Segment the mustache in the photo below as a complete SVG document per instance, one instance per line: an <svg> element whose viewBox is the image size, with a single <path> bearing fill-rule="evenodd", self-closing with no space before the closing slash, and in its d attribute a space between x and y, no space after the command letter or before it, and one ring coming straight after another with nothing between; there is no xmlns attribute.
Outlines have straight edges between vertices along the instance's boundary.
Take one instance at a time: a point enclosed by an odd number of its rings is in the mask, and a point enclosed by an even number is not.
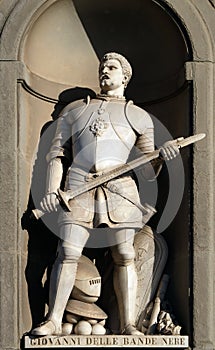
<svg viewBox="0 0 215 350"><path fill-rule="evenodd" d="M100 77L100 79L108 79L111 77L109 75L105 73L106 74L101 74Z"/></svg>

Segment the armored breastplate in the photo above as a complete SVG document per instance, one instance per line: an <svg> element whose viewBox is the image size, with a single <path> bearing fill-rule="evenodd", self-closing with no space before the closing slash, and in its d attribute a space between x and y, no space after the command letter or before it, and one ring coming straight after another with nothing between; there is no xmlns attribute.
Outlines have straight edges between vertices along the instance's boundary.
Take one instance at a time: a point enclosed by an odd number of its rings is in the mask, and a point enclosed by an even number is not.
<svg viewBox="0 0 215 350"><path fill-rule="evenodd" d="M89 105L80 117L76 119L72 126L73 152L73 165L83 167L89 171L102 171L125 163L136 140L136 135L125 116L125 102L98 100L92 100Z"/></svg>

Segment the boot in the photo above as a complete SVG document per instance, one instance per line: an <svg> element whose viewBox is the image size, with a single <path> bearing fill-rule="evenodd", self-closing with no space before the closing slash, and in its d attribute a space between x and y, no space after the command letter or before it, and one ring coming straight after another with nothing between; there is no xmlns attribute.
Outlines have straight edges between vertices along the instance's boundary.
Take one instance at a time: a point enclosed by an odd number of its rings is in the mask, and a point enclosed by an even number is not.
<svg viewBox="0 0 215 350"><path fill-rule="evenodd" d="M65 308L72 290L74 283L76 274L77 266L77 262L63 263L56 260L52 270L50 283L49 304L49 310L47 318L47 321L32 330L31 334L36 336L55 335L60 335L62 332L62 320Z"/></svg>
<svg viewBox="0 0 215 350"><path fill-rule="evenodd" d="M136 329L135 324L135 313L136 303L137 281L137 277L134 262L127 266L115 265L114 272L114 287L117 298L119 310L120 317L121 331L122 334L133 335L144 335Z"/></svg>

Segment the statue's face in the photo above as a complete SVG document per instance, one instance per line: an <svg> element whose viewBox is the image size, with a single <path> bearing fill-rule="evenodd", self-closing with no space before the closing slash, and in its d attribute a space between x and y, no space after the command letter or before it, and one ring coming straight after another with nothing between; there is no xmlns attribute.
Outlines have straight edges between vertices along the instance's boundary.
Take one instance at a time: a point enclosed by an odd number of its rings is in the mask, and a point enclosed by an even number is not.
<svg viewBox="0 0 215 350"><path fill-rule="evenodd" d="M106 91L114 90L120 87L124 84L125 78L123 72L122 67L119 61L115 59L109 59L101 64L99 72L99 76L100 86L103 92L108 92Z"/></svg>

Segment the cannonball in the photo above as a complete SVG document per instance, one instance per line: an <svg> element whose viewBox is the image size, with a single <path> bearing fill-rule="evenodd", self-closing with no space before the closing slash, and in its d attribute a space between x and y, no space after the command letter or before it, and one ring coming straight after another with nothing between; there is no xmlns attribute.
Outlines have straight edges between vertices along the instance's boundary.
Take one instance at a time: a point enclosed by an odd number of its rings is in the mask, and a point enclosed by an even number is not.
<svg viewBox="0 0 215 350"><path fill-rule="evenodd" d="M73 329L73 324L69 323L64 323L62 326L62 334L67 335L71 334Z"/></svg>
<svg viewBox="0 0 215 350"><path fill-rule="evenodd" d="M100 324L98 323L92 326L92 335L102 335L106 334L106 329Z"/></svg>
<svg viewBox="0 0 215 350"><path fill-rule="evenodd" d="M77 315L70 313L66 313L66 320L70 323L75 324L79 321L81 317Z"/></svg>
<svg viewBox="0 0 215 350"><path fill-rule="evenodd" d="M74 332L77 335L90 335L92 331L92 327L89 322L85 321L86 320L82 320L78 322L75 327Z"/></svg>
<svg viewBox="0 0 215 350"><path fill-rule="evenodd" d="M105 325L106 321L105 319L98 322L98 323L102 325L103 327Z"/></svg>
<svg viewBox="0 0 215 350"><path fill-rule="evenodd" d="M84 320L85 320L91 324L91 325L95 325L98 321L95 319L86 318L85 316Z"/></svg>

